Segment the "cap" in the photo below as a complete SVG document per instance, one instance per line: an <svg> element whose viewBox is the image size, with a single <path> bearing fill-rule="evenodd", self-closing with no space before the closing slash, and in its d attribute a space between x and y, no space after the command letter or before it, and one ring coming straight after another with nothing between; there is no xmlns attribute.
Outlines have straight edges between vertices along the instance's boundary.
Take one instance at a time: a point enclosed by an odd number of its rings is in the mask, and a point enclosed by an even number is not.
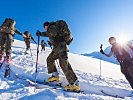
<svg viewBox="0 0 133 100"><path fill-rule="evenodd" d="M43 27L48 26L50 24L47 20L45 23L44 21Z"/></svg>

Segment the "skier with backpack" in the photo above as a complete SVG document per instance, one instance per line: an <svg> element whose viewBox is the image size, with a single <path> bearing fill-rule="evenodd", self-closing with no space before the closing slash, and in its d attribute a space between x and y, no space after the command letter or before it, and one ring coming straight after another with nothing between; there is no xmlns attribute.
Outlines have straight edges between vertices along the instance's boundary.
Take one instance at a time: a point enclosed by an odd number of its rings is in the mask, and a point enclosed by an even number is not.
<svg viewBox="0 0 133 100"><path fill-rule="evenodd" d="M26 49L25 54L27 54L29 49L30 49L30 44L32 39L36 44L37 44L33 37L32 36L29 31L25 31L24 34L26 37L24 37L24 40L26 45Z"/></svg>
<svg viewBox="0 0 133 100"><path fill-rule="evenodd" d="M24 37L27 37L25 35L20 32L15 28L15 24L16 24L15 20L14 20L10 18L6 18L5 20L0 27L0 62L1 64L4 60L4 55L6 54L6 58L5 56L6 60L7 61L5 62L10 63L11 54L12 50L11 49L13 42L14 33L16 33Z"/></svg>
<svg viewBox="0 0 133 100"><path fill-rule="evenodd" d="M69 84L64 87L66 90L71 91L80 91L80 88L78 79L73 70L68 60L68 46L71 42L73 39L70 31L68 27L68 26L65 21L61 20L54 22L45 22L43 25L43 26L46 31L47 32L41 32L39 31L35 34L38 36L40 36L49 37L50 41L50 43L51 43L53 47L52 51L49 55L47 59L47 65L48 73L53 75L49 78L48 78L47 82L59 82L60 80L59 74L56 67L55 60L58 59L59 59L59 62L60 66L62 69L65 75L67 80L68 80Z"/></svg>
<svg viewBox="0 0 133 100"><path fill-rule="evenodd" d="M121 68L121 72L123 73L130 84L130 85L132 88L133 90L133 46L129 43L125 43L127 44L122 45L116 42L116 38L114 37L110 37L109 39L109 43L112 45L111 50L109 53L110 54L106 54L102 49L102 47L100 51L100 52L106 56L109 57L113 55L115 56L120 64Z"/></svg>
<svg viewBox="0 0 133 100"><path fill-rule="evenodd" d="M41 49L42 47L41 51L43 51L44 50L45 52L45 46L47 45L45 41L43 39L41 42Z"/></svg>
<svg viewBox="0 0 133 100"><path fill-rule="evenodd" d="M6 64L5 68L6 68L4 77L10 77L10 69L9 67L11 59L11 54L12 50L11 48L14 40L13 39L13 38L15 34L16 33L17 33L22 36L25 37L26 37L25 35L20 32L15 28L15 24L16 24L15 20L14 20L10 18L6 18L0 27L0 66L1 68L3 63L5 60Z"/></svg>

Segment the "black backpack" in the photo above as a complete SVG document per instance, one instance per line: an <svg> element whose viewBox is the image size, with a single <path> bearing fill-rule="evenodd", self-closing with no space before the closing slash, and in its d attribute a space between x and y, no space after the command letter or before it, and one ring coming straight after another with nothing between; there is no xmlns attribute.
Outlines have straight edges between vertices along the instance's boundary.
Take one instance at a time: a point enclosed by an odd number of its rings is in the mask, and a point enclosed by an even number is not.
<svg viewBox="0 0 133 100"><path fill-rule="evenodd" d="M4 22L2 23L2 27L4 27L13 28L16 22L14 22L16 21L10 18L6 18Z"/></svg>
<svg viewBox="0 0 133 100"><path fill-rule="evenodd" d="M0 32L7 33L9 33L13 35L14 33L14 27L16 23L15 20L14 20L10 18L6 18L5 20L0 27Z"/></svg>
<svg viewBox="0 0 133 100"><path fill-rule="evenodd" d="M71 33L67 24L64 20L58 20L55 22L51 22L50 25L56 25L56 26L59 31L58 37L59 36L63 37L64 40L67 44L68 45L72 42L73 38L72 33Z"/></svg>

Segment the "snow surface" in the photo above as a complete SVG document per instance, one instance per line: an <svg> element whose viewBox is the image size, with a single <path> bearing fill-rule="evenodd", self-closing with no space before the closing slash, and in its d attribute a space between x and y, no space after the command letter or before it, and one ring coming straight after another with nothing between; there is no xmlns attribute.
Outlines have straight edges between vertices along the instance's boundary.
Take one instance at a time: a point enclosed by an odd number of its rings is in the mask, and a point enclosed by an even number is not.
<svg viewBox="0 0 133 100"><path fill-rule="evenodd" d="M45 86L44 88L40 89L36 89L32 86L30 86L28 82L24 79L31 80L35 80L35 74L36 56L37 54L36 49L37 45L33 44L31 44L31 54L24 55L25 49L25 45L23 41L15 40L12 49L12 63L10 67L11 71L11 77L9 78L4 78L5 67L4 63L0 71L0 100L132 100L131 93L132 95L132 90L129 84L123 75L120 71L120 69L119 65L110 63L105 61L90 57L88 57L81 55L69 53L69 60L71 64L73 69L77 76L80 82L81 90L85 91L85 94L81 93L68 92L64 91L61 89L54 89L49 86ZM37 81L41 81L42 82L50 76L51 75L47 74L46 59L49 54L52 50L48 47L47 46L46 51L41 52L40 50L39 55L37 74ZM65 76L64 75L61 69L62 68L57 67L61 77ZM64 78L62 78L65 86L67 84L67 80ZM100 92L102 91L110 95L105 95L104 93ZM16 75L22 78L22 79L17 78ZM101 67L101 72L100 70ZM116 97L113 96L118 96Z"/></svg>

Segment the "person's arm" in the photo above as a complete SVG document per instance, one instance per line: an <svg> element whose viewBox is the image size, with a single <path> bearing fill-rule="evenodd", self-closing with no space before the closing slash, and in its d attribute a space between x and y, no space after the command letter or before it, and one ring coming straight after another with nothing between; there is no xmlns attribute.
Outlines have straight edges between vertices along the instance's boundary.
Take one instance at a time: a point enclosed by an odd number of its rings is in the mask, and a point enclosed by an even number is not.
<svg viewBox="0 0 133 100"><path fill-rule="evenodd" d="M49 37L49 33L46 31L47 32L42 32L41 31L40 36Z"/></svg>
<svg viewBox="0 0 133 100"><path fill-rule="evenodd" d="M41 32L38 30L37 29L36 36L40 36L49 37L49 34L46 30L46 32Z"/></svg>
<svg viewBox="0 0 133 100"><path fill-rule="evenodd" d="M104 53L105 56L110 57L113 55L112 49L109 53L109 54Z"/></svg>
<svg viewBox="0 0 133 100"><path fill-rule="evenodd" d="M14 32L20 35L22 35L22 34L19 30L15 29Z"/></svg>
<svg viewBox="0 0 133 100"><path fill-rule="evenodd" d="M38 36L51 37L57 36L58 32L57 27L54 25L50 25L52 26L49 26L47 31L43 32L41 32L38 30L37 29L36 36Z"/></svg>
<svg viewBox="0 0 133 100"><path fill-rule="evenodd" d="M26 35L22 34L19 30L15 29L14 32L22 36L24 37L22 38L26 38Z"/></svg>
<svg viewBox="0 0 133 100"><path fill-rule="evenodd" d="M101 48L100 52L104 55L108 57L111 57L113 55L112 48L109 53L110 54L106 54Z"/></svg>

